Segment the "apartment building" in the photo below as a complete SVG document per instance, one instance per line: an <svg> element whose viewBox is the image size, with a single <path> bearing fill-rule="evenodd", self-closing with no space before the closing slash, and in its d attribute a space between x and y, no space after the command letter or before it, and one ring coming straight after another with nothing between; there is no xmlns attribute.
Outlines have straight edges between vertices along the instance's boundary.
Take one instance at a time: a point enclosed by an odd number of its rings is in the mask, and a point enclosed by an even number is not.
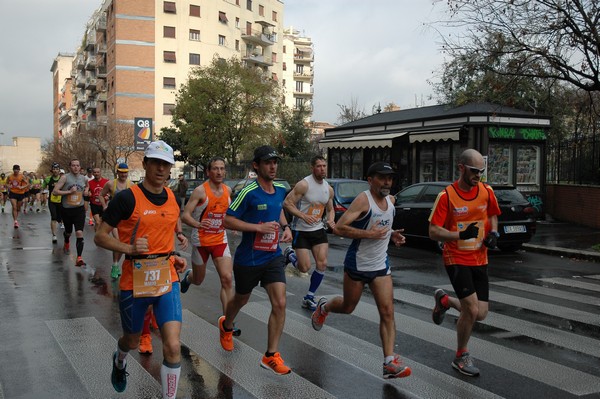
<svg viewBox="0 0 600 399"><path fill-rule="evenodd" d="M295 110L303 109L308 111L306 119L307 124L312 119L314 88L313 89L314 73L314 60L313 43L311 38L307 37L292 27L287 27L283 33L283 75L282 84L284 88L284 99L285 105Z"/></svg>
<svg viewBox="0 0 600 399"><path fill-rule="evenodd" d="M59 53L54 60L50 70L53 75L53 127L54 139L57 140L64 136L69 135L75 126L71 124L72 117L74 110L72 107L72 94L71 90L72 84L72 65L76 55L69 53Z"/></svg>
<svg viewBox="0 0 600 399"><path fill-rule="evenodd" d="M72 122L78 132L83 132L87 129L110 128L116 124L130 126L133 139L133 126L135 117L152 118L154 138L161 128L171 126L171 110L175 104L175 95L181 84L185 83L192 68L210 64L214 56L221 58L239 57L250 67L260 68L269 78L280 79L283 71L283 2L279 0L189 0L166 1L160 0L105 0L87 23L81 46L72 60L71 72L73 100ZM66 93L70 88L55 87L55 109L60 117L59 104L63 89ZM55 138L61 128L55 120Z"/></svg>

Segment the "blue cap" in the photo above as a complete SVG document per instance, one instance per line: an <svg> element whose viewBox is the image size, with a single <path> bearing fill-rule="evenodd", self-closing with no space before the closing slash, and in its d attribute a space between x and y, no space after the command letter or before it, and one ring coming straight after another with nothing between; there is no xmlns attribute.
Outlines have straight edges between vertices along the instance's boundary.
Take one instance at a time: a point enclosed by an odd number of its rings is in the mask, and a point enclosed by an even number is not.
<svg viewBox="0 0 600 399"><path fill-rule="evenodd" d="M117 171L120 172L128 172L128 165L125 163L120 163L117 168Z"/></svg>

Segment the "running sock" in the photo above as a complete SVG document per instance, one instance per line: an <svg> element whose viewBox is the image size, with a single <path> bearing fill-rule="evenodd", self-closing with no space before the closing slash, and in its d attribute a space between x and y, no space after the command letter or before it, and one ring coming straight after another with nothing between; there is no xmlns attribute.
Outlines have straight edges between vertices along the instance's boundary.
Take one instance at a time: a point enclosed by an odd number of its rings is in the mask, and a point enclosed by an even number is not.
<svg viewBox="0 0 600 399"><path fill-rule="evenodd" d="M82 237L77 237L76 240L76 242L77 256L81 256L83 251L84 245L84 238Z"/></svg>
<svg viewBox="0 0 600 399"><path fill-rule="evenodd" d="M309 290L308 295L314 296L314 294L317 290L321 283L324 277L324 272L315 269L312 274L311 276Z"/></svg>
<svg viewBox="0 0 600 399"><path fill-rule="evenodd" d="M386 356L384 360L384 364L387 364L394 360L394 356L392 355L390 356Z"/></svg>
<svg viewBox="0 0 600 399"><path fill-rule="evenodd" d="M462 348L464 349L458 349L456 353L456 356L457 358L462 356L464 353L468 352L468 349L466 348Z"/></svg>
<svg viewBox="0 0 600 399"><path fill-rule="evenodd" d="M176 397L179 380L180 375L181 367L180 363L173 364L169 363L164 359L161 368L161 378L163 398L174 398Z"/></svg>
<svg viewBox="0 0 600 399"><path fill-rule="evenodd" d="M271 357L274 356L275 352L265 352L265 356L267 357Z"/></svg>
<svg viewBox="0 0 600 399"><path fill-rule="evenodd" d="M447 308L451 307L449 305L449 297L446 293L440 300L441 303L443 307Z"/></svg>
<svg viewBox="0 0 600 399"><path fill-rule="evenodd" d="M123 369L126 365L126 358L128 354L129 351L123 351L119 345L118 344L117 353L117 357L115 362L116 366L120 369Z"/></svg>

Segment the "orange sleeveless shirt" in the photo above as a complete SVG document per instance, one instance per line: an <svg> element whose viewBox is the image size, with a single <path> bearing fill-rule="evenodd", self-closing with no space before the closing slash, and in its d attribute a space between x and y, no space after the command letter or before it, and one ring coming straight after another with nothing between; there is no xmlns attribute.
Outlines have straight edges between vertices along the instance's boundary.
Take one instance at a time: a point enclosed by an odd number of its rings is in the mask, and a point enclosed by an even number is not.
<svg viewBox="0 0 600 399"><path fill-rule="evenodd" d="M205 200L194 209L193 217L199 221L211 220L211 228L207 230L203 229L193 229L192 234L192 245L197 246L216 246L227 242L227 238L225 229L223 225L225 215L230 204L230 195L225 184L222 185L223 193L220 197L216 196L211 189L209 181L203 183L206 196Z"/></svg>
<svg viewBox="0 0 600 399"><path fill-rule="evenodd" d="M451 265L481 266L488 264L487 249L483 244L483 239L490 230L489 217L501 214L495 197L491 188L480 182L477 187L472 188L476 192L463 193L453 183L440 193L436 202L431 220L435 224L440 225L450 231L462 231L471 223L476 222L480 232L476 238L468 240L447 241L444 245L443 255L444 265ZM437 214L436 209L442 201L447 201L446 215ZM442 216L446 217L443 225L439 223Z"/></svg>
<svg viewBox="0 0 600 399"><path fill-rule="evenodd" d="M132 185L131 190L135 199L135 208L129 219L121 221L118 226L119 240L124 243L131 244L137 238L146 236L148 240L149 254L169 253L174 251L174 232L179 218L180 210L176 200L171 190L166 190L168 198L164 205L158 206L149 201L137 185ZM125 258L122 268L122 274L119 286L121 290L133 290L133 273L131 260ZM174 267L174 259L170 257L171 267L171 282L179 281L178 275Z"/></svg>

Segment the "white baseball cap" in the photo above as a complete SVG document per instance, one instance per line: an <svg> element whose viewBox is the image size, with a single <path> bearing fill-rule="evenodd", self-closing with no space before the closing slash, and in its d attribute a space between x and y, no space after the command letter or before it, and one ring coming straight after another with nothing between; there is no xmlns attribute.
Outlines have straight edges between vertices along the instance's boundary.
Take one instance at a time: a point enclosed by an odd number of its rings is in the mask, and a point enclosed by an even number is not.
<svg viewBox="0 0 600 399"><path fill-rule="evenodd" d="M145 151L145 157L150 158L160 159L165 161L171 164L175 163L173 150L171 146L161 140L153 142L149 144Z"/></svg>

